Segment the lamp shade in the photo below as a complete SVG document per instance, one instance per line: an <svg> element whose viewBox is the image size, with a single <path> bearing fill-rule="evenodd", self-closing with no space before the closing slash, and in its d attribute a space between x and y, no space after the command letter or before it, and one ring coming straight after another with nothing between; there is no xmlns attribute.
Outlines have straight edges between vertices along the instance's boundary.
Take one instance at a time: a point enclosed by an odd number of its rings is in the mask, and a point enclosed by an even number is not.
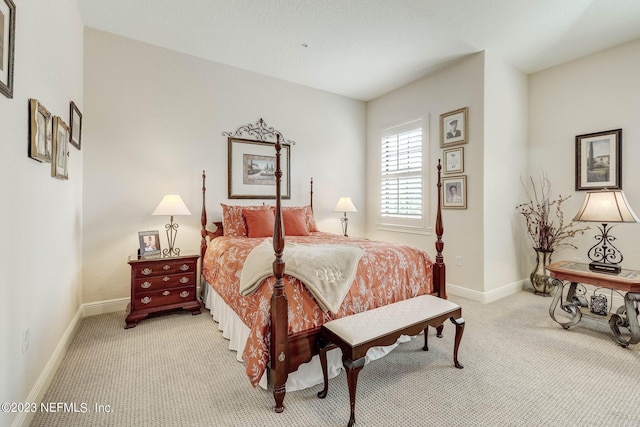
<svg viewBox="0 0 640 427"><path fill-rule="evenodd" d="M183 201L180 195L165 195L155 210L152 215L176 216L179 215L191 215L191 213Z"/></svg>
<svg viewBox="0 0 640 427"><path fill-rule="evenodd" d="M357 212L357 210L354 205L350 198L351 197L341 197L335 207L334 212Z"/></svg>
<svg viewBox="0 0 640 427"><path fill-rule="evenodd" d="M582 206L575 217L574 221L609 223L640 222L640 220L630 207L625 195L621 190L605 190L601 191L588 191Z"/></svg>

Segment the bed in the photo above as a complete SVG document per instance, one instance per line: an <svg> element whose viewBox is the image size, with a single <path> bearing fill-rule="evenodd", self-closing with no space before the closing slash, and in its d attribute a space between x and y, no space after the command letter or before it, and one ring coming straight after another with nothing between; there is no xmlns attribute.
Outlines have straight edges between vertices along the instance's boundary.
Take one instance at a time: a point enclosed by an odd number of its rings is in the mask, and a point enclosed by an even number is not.
<svg viewBox="0 0 640 427"><path fill-rule="evenodd" d="M273 389L276 413L283 410L286 390L305 388L322 382L322 373L317 359L319 330L324 322L427 293L447 299L443 250L443 227L441 215L441 165L438 161L437 172L438 203L435 227L436 237L436 255L433 261L426 252L409 246L357 239L317 231L313 217L313 180L311 186L309 205L300 207L282 207L280 153L282 145L279 133L274 145L276 156L275 174L276 192L275 206L232 206L223 204L223 222L215 222L216 230L209 230L206 209L206 176L203 170L201 229L201 246L203 299L226 338L230 340L230 348L238 351L251 384L265 386L267 382ZM286 240L288 248L315 245L353 246L365 249L358 261L354 280L350 282L347 292L338 308L331 311L322 308L302 282L288 274L284 258ZM271 245L272 273L250 295L242 296L239 289L243 265L254 249L265 244ZM271 237L249 237L249 230L242 231L242 219L238 219L238 211L245 215L245 228L250 228L249 219L254 213L249 210L273 212L273 231L269 230ZM302 215L309 232L285 237L285 230L296 228L284 226L286 218L290 226L293 216L300 222ZM342 365L339 352L329 358L330 376L337 375ZM371 358L377 358L391 349L380 349Z"/></svg>

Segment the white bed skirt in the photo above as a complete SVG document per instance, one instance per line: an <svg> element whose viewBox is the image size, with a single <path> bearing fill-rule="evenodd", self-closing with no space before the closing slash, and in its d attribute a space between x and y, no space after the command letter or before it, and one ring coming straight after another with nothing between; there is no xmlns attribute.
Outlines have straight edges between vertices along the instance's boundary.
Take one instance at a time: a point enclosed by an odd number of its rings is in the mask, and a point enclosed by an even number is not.
<svg viewBox="0 0 640 427"><path fill-rule="evenodd" d="M229 341L229 349L237 352L236 359L242 363L242 353L249 336L250 330L209 284L203 280L203 286L205 286L205 307L210 310L213 320L218 323L218 329L222 331L223 337ZM286 391L302 390L323 383L322 369L320 363L319 357L316 355L308 362L301 365L298 370L289 374L286 384ZM327 353L327 362L329 378L337 377L343 368L341 350L337 348ZM401 336L396 344L384 347L373 347L367 353L365 363L382 357L392 351L399 343L408 341L411 337ZM260 387L267 389L268 385L266 371L259 383Z"/></svg>

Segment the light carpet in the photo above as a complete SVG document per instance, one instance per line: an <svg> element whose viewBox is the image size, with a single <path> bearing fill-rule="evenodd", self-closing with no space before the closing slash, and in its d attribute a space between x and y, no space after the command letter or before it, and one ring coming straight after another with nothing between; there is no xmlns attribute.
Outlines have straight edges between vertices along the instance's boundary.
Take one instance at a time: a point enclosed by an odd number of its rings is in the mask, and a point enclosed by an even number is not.
<svg viewBox="0 0 640 427"><path fill-rule="evenodd" d="M444 339L429 335L430 352L422 352L423 336L401 345L386 357L368 364L359 374L356 415L359 426L640 426L640 344L625 349L614 343L607 324L588 318L569 331L563 329L548 316L549 299L524 291L490 304L483 304L454 296L449 298L462 306L466 326L458 358L465 367L460 371L453 366L452 352L455 327L447 321ZM89 412L37 413L31 425L35 427L110 426L345 426L349 416L348 388L344 372L330 381L329 395L323 400L316 397L321 385L305 390L287 393L284 412L278 415L272 411L273 400L270 392L250 386L241 363L237 361L206 309L200 316L178 313L144 320L134 329L124 330L124 313L114 313L84 318L43 402L85 403ZM103 408L109 411L96 412L96 404Z"/></svg>

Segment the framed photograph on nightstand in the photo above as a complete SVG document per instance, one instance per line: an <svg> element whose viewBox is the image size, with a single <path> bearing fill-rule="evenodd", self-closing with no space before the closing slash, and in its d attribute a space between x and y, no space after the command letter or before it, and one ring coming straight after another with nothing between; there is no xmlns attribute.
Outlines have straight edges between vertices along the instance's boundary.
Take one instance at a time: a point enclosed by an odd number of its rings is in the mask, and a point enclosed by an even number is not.
<svg viewBox="0 0 640 427"><path fill-rule="evenodd" d="M139 254L139 258L146 259L161 258L161 248L158 230L154 230L150 231L139 231L139 241L140 245Z"/></svg>

